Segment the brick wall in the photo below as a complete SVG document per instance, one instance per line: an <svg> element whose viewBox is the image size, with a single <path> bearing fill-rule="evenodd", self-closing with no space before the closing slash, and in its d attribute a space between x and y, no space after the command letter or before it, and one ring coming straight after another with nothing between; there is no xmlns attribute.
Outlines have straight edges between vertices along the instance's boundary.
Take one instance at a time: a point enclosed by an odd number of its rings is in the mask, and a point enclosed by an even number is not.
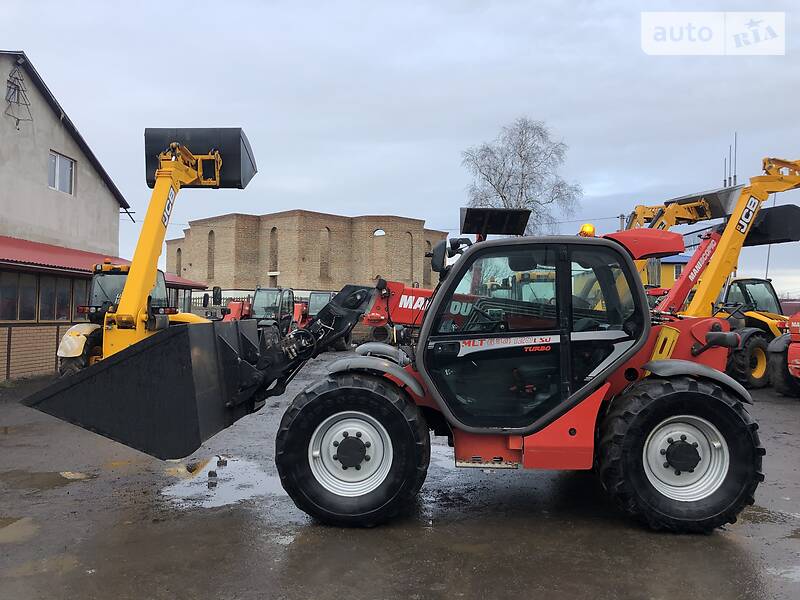
<svg viewBox="0 0 800 600"><path fill-rule="evenodd" d="M12 326L0 328L0 368L3 379L33 376L56 372L57 368L56 350L59 340L70 324L58 325L18 326ZM9 334L10 336L10 355L7 353Z"/></svg>
<svg viewBox="0 0 800 600"><path fill-rule="evenodd" d="M183 238L167 241L167 271L175 273L178 247L182 253L180 276L208 282L209 286L218 285L225 289L253 289L257 286L278 286L302 289L337 290L347 283L370 284L376 275L410 284L432 285L428 260L423 255L437 242L447 237L447 233L425 228L422 220L387 215L377 216L347 217L302 210L294 210L260 216L231 214L191 222ZM208 277L208 233L214 230L214 277ZM385 236L374 236L376 230L384 230Z"/></svg>

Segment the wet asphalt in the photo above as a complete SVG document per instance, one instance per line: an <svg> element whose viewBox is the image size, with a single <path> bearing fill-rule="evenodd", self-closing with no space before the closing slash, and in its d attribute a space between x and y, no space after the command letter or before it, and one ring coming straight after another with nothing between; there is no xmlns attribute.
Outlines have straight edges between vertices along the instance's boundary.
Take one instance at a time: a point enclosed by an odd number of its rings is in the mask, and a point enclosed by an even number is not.
<svg viewBox="0 0 800 600"><path fill-rule="evenodd" d="M779 397L770 390L756 392L752 412L760 424L767 480L758 488L755 505L746 509L737 523L709 535L655 534L622 516L607 499L592 473L456 470L449 450L439 438L434 443L428 478L410 515L372 530L339 529L316 524L296 508L282 490L274 466L274 436L282 412L300 388L323 375L333 355L326 355L308 365L284 396L210 440L188 460L165 463L17 404L19 399L47 383L46 378L0 388L0 600L51 598L171 598L295 598L299 599L426 598L676 599L705 598L800 599L800 401Z"/></svg>

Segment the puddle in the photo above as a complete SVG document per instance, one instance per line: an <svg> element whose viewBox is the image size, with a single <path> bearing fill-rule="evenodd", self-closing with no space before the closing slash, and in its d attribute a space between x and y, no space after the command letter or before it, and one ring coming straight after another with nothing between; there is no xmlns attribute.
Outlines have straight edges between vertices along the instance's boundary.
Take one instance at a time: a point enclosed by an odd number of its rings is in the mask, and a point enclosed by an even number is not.
<svg viewBox="0 0 800 600"><path fill-rule="evenodd" d="M37 576L44 573L50 573L63 574L73 570L78 566L78 559L72 554L65 553L62 554L25 562L18 566L5 571L4 575L10 577L20 577Z"/></svg>
<svg viewBox="0 0 800 600"><path fill-rule="evenodd" d="M34 536L39 527L30 517L22 517L24 518L11 519L5 518L0 520L0 544L14 543L26 541Z"/></svg>
<svg viewBox="0 0 800 600"><path fill-rule="evenodd" d="M254 462L238 459L228 458L226 465L219 465L216 459L196 463L194 471L190 472L183 468L183 473L179 474L180 480L162 489L161 494L170 499L181 508L190 508L194 507L211 508L234 504L252 498L269 495L286 495L277 476L267 474Z"/></svg>
<svg viewBox="0 0 800 600"><path fill-rule="evenodd" d="M765 570L772 575L773 575L791 580L791 581L800 583L800 566L790 566L792 567L781 568L769 567Z"/></svg>
<svg viewBox="0 0 800 600"><path fill-rule="evenodd" d="M46 490L52 489L64 486L76 481L88 479L94 476L86 474L68 471L60 472L31 472L20 470L0 472L0 482L13 489L23 489Z"/></svg>

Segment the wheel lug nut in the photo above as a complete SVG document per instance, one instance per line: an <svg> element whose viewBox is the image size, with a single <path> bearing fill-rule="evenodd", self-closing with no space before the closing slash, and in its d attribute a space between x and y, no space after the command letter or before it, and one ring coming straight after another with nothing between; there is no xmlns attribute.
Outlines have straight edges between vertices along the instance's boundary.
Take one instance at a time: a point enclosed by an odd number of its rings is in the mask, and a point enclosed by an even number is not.
<svg viewBox="0 0 800 600"><path fill-rule="evenodd" d="M343 437L346 438L349 436L349 432L345 431L342 434Z"/></svg>
<svg viewBox="0 0 800 600"><path fill-rule="evenodd" d="M343 466L342 468L343 470L347 470L348 468L347 466Z"/></svg>
<svg viewBox="0 0 800 600"><path fill-rule="evenodd" d="M680 474L681 476L681 471L676 469L675 471L675 475L679 476Z"/></svg>
<svg viewBox="0 0 800 600"><path fill-rule="evenodd" d="M369 448L371 445L372 444L368 441L364 443L365 447Z"/></svg>
<svg viewBox="0 0 800 600"><path fill-rule="evenodd" d="M698 443L697 442L694 442L693 441L692 446L696 448L698 447Z"/></svg>
<svg viewBox="0 0 800 600"><path fill-rule="evenodd" d="M334 460L338 460L338 454L334 454L333 457Z"/></svg>
<svg viewBox="0 0 800 600"><path fill-rule="evenodd" d="M360 432L356 432L356 436L357 438L361 438L362 437L362 433Z"/></svg>
<svg viewBox="0 0 800 600"><path fill-rule="evenodd" d="M673 444L674 442L673 437L672 439L671 437L667 439L667 441L669 444Z"/></svg>
<svg viewBox="0 0 800 600"><path fill-rule="evenodd" d="M334 447L338 447L339 446L339 442L337 441L333 441L333 445Z"/></svg>
<svg viewBox="0 0 800 600"><path fill-rule="evenodd" d="M686 441L687 437L686 435L681 435L680 438L682 441Z"/></svg>
<svg viewBox="0 0 800 600"><path fill-rule="evenodd" d="M369 455L365 455L364 460L366 461L368 461L372 458Z"/></svg>
<svg viewBox="0 0 800 600"><path fill-rule="evenodd" d="M661 455L665 455L666 454L666 450L665 449L661 449L660 452Z"/></svg>
<svg viewBox="0 0 800 600"><path fill-rule="evenodd" d="M360 470L361 469L361 465L355 465L356 470Z"/></svg>
<svg viewBox="0 0 800 600"><path fill-rule="evenodd" d="M669 468L670 466L669 462L664 462L663 464L664 468Z"/></svg>
<svg viewBox="0 0 800 600"><path fill-rule="evenodd" d="M694 472L694 468L690 468L688 471L689 473L693 473Z"/></svg>

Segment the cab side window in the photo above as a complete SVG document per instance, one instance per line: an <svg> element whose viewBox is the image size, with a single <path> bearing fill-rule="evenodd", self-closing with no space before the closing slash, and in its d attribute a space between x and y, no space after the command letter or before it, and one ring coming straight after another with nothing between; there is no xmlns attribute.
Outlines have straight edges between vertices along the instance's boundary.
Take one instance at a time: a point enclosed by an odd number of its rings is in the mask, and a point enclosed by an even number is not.
<svg viewBox="0 0 800 600"><path fill-rule="evenodd" d="M572 332L615 330L623 330L625 323L636 313L632 292L619 258L613 251L604 248L580 249L572 250L571 257L572 316Z"/></svg>
<svg viewBox="0 0 800 600"><path fill-rule="evenodd" d="M439 318L435 329L437 333L456 333L467 332L478 333L554 331L558 329L558 307L556 289L555 251L545 245L532 249L507 249L497 248L477 258L461 277L453 295Z"/></svg>

